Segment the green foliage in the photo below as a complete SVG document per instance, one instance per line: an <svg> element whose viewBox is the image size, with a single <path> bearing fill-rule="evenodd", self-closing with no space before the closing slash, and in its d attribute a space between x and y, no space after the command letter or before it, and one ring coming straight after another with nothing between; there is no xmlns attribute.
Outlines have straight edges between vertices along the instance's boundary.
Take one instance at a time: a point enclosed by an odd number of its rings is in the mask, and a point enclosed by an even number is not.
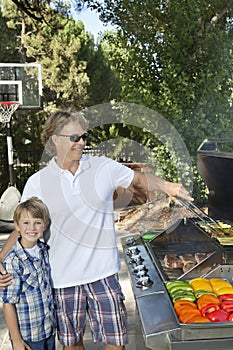
<svg viewBox="0 0 233 350"><path fill-rule="evenodd" d="M171 2L163 1L139 1L119 0L114 2L107 0L100 3L96 1L86 1L91 8L99 9L103 20L110 21L117 26L122 34L108 39L112 47L109 59L111 63L120 74L122 81L122 99L129 102L141 103L156 110L171 121L183 137L193 155L203 138L231 135L233 130L228 121L232 113L232 81L233 59L232 55L233 7L232 2L224 2L217 0L210 1L206 0L195 1L195 0ZM124 53L119 64L120 50ZM197 126L201 127L201 133ZM116 51L114 54L114 43Z"/></svg>
<svg viewBox="0 0 233 350"><path fill-rule="evenodd" d="M195 201L201 205L205 205L207 203L208 193L209 193L208 189L204 183L197 169L196 162L195 158L193 161L193 173L195 181L194 180L193 194L193 198L195 198Z"/></svg>
<svg viewBox="0 0 233 350"><path fill-rule="evenodd" d="M119 99L121 88L120 81L116 73L112 69L107 57L105 57L104 47L99 44L95 51L92 52L92 56L89 61L87 68L87 73L90 78L90 84L88 88L89 100L87 105L95 105Z"/></svg>
<svg viewBox="0 0 233 350"><path fill-rule="evenodd" d="M106 38L109 45L109 62L119 75L122 83L121 99L149 107L158 112L170 121L176 128L186 144L191 155L194 160L198 147L204 139L232 137L233 131L232 119L233 115L233 82L232 78L233 68L232 36L233 30L233 1L208 0L164 1L117 0L113 2L109 0L101 1L96 0L92 1L87 0L86 2L91 8L99 10L102 19L106 22L111 21L120 31ZM193 163L195 180L194 189L199 197L206 197L205 187L202 183ZM168 174L171 167L167 167ZM163 148L160 152L163 156Z"/></svg>
<svg viewBox="0 0 233 350"><path fill-rule="evenodd" d="M0 51L0 62L6 62L4 63L11 62L18 62L19 60L19 55L17 47L18 43L18 39L16 34L14 30L7 27L7 21L6 19L2 17L1 10L0 13L0 26L1 30Z"/></svg>
<svg viewBox="0 0 233 350"><path fill-rule="evenodd" d="M76 24L73 20L61 19L61 28L55 31L48 26L44 26L35 34L26 38L27 54L31 57L35 57L40 64L41 62L43 69L43 81L45 102L50 102L50 109L52 101L54 107L68 108L69 107L79 108L85 105L87 98L87 88L89 84L89 79L86 73L86 69L87 63L84 57L80 57L80 51L88 42L84 35L84 28L80 23Z"/></svg>

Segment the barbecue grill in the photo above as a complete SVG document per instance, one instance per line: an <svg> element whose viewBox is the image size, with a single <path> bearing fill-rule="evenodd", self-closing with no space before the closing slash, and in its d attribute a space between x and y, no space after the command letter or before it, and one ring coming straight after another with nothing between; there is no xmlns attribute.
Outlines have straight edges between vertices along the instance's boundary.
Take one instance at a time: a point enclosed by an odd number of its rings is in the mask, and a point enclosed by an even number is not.
<svg viewBox="0 0 233 350"><path fill-rule="evenodd" d="M228 196L229 190L228 184L225 180L219 185L219 176L224 177L222 164L230 164L233 168L233 156L230 152L221 150L217 143L230 145L230 140L215 140L203 142L198 151L198 164L200 172L210 191L208 214L214 215L212 217L202 212L195 215L196 211L191 208L193 216L176 222L170 227L165 230L151 228L152 240L143 239L147 235L134 235L126 237L122 241L124 254L138 311L146 346L150 349L159 350L194 350L198 349L205 350L213 349L218 350L233 349L233 324L229 322L194 323L184 324L180 323L175 313L172 302L165 286L165 282L172 280L188 280L200 277L211 278L215 277L225 279L233 285L233 243L229 245L224 244L205 228L211 227L215 232L216 226L212 223L217 223L221 219L231 223L233 216L233 196ZM174 253L178 256L188 254L193 256L197 253L204 253L206 257L185 271L181 268L170 268L165 265L165 256ZM221 209L224 195L230 207L227 213ZM221 164L221 170L217 169Z"/></svg>
<svg viewBox="0 0 233 350"><path fill-rule="evenodd" d="M213 139L209 140L205 140L200 146L197 152L197 164L199 172L202 178L207 186L209 191L208 200L208 211L209 215L215 217L233 221L233 187L232 183L233 161L233 139Z"/></svg>

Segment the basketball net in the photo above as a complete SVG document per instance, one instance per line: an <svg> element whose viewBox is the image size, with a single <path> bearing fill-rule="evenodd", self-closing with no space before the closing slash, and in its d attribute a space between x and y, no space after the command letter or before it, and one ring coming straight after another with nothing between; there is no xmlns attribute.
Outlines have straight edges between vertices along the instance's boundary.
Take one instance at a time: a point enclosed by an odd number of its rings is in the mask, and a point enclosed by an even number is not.
<svg viewBox="0 0 233 350"><path fill-rule="evenodd" d="M4 101L0 102L0 122L2 123L6 123L10 122L11 117L14 112L16 111L20 104L19 102L15 102Z"/></svg>

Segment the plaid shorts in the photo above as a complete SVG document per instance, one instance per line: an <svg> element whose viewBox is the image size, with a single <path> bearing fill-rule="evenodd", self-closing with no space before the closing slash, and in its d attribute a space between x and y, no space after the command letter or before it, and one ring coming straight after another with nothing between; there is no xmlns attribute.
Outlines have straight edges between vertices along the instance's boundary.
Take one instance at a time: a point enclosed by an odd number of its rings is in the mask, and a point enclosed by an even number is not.
<svg viewBox="0 0 233 350"><path fill-rule="evenodd" d="M93 341L119 346L123 346L128 343L127 328L127 320L126 311L124 303L124 296L121 290L117 275L114 275L95 282L78 286L65 288L55 289L55 305L57 316L57 320L58 338L61 344L65 346L75 346L78 342L84 336L86 323L86 313L88 313Z"/></svg>

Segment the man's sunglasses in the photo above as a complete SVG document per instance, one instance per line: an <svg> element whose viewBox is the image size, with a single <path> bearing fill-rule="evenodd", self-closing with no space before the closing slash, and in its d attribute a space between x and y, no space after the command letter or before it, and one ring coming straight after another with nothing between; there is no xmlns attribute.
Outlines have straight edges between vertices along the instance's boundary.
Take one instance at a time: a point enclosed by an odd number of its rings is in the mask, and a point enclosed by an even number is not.
<svg viewBox="0 0 233 350"><path fill-rule="evenodd" d="M82 139L84 141L86 141L88 136L88 134L86 133L83 134L79 136L78 134L68 135L60 134L57 136L65 137L69 137L71 142L78 142Z"/></svg>

